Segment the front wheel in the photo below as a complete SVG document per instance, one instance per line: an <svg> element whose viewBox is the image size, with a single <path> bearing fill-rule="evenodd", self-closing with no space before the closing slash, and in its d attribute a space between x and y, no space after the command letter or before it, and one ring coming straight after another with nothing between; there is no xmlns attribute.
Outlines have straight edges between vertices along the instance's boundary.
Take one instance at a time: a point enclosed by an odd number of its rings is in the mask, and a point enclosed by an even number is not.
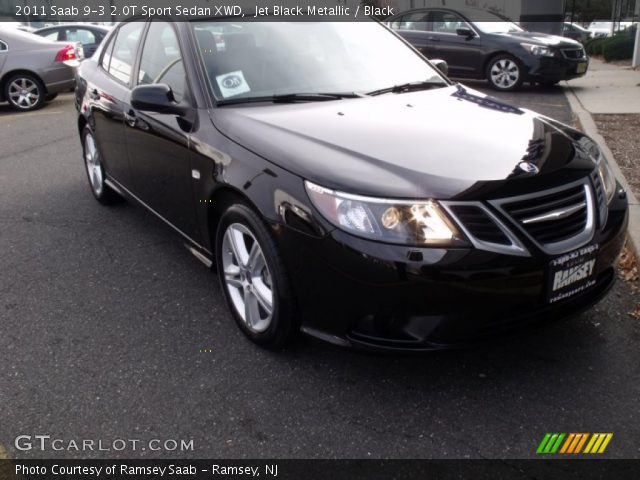
<svg viewBox="0 0 640 480"><path fill-rule="evenodd" d="M520 63L514 56L504 54L494 57L489 63L487 67L486 76L491 86L495 89L501 91L512 91L520 88L524 80L524 74L523 69Z"/></svg>
<svg viewBox="0 0 640 480"><path fill-rule="evenodd" d="M122 201L122 197L105 183L105 171L102 162L102 156L95 139L93 131L89 127L85 127L83 131L82 141L83 147L83 154L85 163L85 167L91 190L95 198L102 204L107 205L117 203Z"/></svg>
<svg viewBox="0 0 640 480"><path fill-rule="evenodd" d="M271 349L280 349L291 343L300 329L294 311L293 295L283 262L274 241L261 218L251 209L243 204L233 204L222 216L216 233L216 253L219 276L229 308L237 324L246 336L260 346Z"/></svg>

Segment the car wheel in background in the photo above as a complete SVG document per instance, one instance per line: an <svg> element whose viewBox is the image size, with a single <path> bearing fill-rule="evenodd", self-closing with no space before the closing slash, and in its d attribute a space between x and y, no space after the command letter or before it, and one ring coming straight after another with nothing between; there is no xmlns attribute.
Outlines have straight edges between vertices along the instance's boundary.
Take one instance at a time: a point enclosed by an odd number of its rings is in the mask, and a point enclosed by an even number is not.
<svg viewBox="0 0 640 480"><path fill-rule="evenodd" d="M524 73L521 63L513 56L505 54L500 54L491 59L487 67L486 73L486 77L492 87L497 90L504 91L512 91L520 88L524 80Z"/></svg>
<svg viewBox="0 0 640 480"><path fill-rule="evenodd" d="M44 104L46 92L40 80L35 76L27 74L17 74L10 77L5 83L5 89L4 94L5 98L14 109L21 111L30 111L39 108Z"/></svg>
<svg viewBox="0 0 640 480"><path fill-rule="evenodd" d="M218 273L226 299L234 319L245 335L258 345L271 349L280 349L293 341L299 330L299 325L295 314L293 294L286 274L285 267L270 233L261 219L252 209L243 204L234 204L225 211L218 225L216 237L216 256Z"/></svg>
<svg viewBox="0 0 640 480"><path fill-rule="evenodd" d="M85 127L82 134L83 155L85 163L86 171L92 193L99 202L105 205L117 203L123 200L121 196L107 185L105 183L105 173L100 152L93 133L89 127Z"/></svg>

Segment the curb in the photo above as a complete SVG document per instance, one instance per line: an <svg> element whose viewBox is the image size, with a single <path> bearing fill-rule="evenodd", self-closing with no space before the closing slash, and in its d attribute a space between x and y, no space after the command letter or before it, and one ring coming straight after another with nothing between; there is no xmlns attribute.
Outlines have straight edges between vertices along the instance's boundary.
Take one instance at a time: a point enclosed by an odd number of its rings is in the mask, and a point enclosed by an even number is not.
<svg viewBox="0 0 640 480"><path fill-rule="evenodd" d="M565 94L568 100L572 110L577 116L586 134L594 140L600 147L605 157L609 163L618 181L626 191L629 204L628 244L635 255L636 259L640 259L640 205L632 190L615 159L613 154L600 133L594 120L590 113L583 106L570 85L566 84Z"/></svg>

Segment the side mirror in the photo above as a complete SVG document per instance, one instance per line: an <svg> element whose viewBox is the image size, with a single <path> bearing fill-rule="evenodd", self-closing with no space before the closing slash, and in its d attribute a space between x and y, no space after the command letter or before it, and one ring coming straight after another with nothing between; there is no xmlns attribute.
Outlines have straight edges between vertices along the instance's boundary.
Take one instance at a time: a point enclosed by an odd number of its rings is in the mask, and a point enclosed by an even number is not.
<svg viewBox="0 0 640 480"><path fill-rule="evenodd" d="M458 28L456 31L457 35L465 37L469 39L475 37L475 32L469 28L465 27L463 28Z"/></svg>
<svg viewBox="0 0 640 480"><path fill-rule="evenodd" d="M439 59L431 59L430 61L440 72L446 76L448 76L449 72L449 68L447 63L445 60Z"/></svg>
<svg viewBox="0 0 640 480"><path fill-rule="evenodd" d="M172 115L182 116L186 114L188 110L188 106L176 102L171 87L165 84L153 84L149 85L140 85L134 88L131 94L131 104L133 108L137 110L153 112Z"/></svg>

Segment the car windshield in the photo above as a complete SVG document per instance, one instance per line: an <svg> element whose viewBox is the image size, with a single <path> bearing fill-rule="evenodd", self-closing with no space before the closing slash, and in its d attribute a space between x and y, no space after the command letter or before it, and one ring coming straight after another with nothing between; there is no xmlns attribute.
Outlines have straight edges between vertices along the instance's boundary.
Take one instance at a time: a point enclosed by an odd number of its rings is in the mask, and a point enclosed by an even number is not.
<svg viewBox="0 0 640 480"><path fill-rule="evenodd" d="M340 95L365 93L412 82L425 82L444 86L448 85L447 81L423 59L383 26L374 22L351 23L307 22L241 22L199 21L193 23L201 60L213 95L218 101L225 101L296 94L305 94L307 99L314 99L309 94L335 94L321 98L341 98Z"/></svg>

